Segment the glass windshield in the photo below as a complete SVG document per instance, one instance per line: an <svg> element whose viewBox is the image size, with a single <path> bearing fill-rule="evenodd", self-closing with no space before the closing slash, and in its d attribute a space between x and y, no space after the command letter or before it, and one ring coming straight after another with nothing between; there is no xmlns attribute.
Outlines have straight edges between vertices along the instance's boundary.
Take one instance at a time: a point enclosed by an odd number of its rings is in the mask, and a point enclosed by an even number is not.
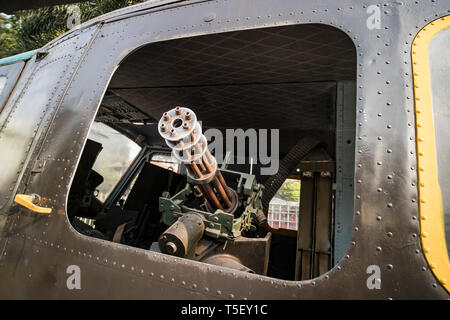
<svg viewBox="0 0 450 320"><path fill-rule="evenodd" d="M141 149L138 145L124 135L104 124L99 122L94 122L88 138L102 144L103 149L98 156L94 165L93 169L103 176L104 181L96 188L99 190L97 198L102 201L106 199L113 189L119 180L124 174Z"/></svg>

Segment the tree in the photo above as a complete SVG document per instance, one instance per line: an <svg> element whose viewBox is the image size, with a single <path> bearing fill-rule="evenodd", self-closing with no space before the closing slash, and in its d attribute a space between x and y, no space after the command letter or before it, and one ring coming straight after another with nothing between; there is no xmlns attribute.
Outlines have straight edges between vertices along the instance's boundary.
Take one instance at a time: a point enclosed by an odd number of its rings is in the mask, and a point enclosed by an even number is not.
<svg viewBox="0 0 450 320"><path fill-rule="evenodd" d="M298 202L299 201L300 193L300 180L290 179L286 179L286 180L279 189L274 197L275 198L281 199L287 201L294 201Z"/></svg>
<svg viewBox="0 0 450 320"><path fill-rule="evenodd" d="M36 9L19 11L9 16L0 13L0 58L9 56L23 52L40 48L50 41L68 31L67 22L71 12L67 10L71 5L61 5ZM81 23L98 16L117 9L146 1L144 0L98 0L94 1L83 2L76 4L80 9L81 17Z"/></svg>
<svg viewBox="0 0 450 320"><path fill-rule="evenodd" d="M15 23L15 16L7 16L0 13L0 57L8 56L16 54L17 50L15 48L17 40L16 39L16 29L12 28Z"/></svg>

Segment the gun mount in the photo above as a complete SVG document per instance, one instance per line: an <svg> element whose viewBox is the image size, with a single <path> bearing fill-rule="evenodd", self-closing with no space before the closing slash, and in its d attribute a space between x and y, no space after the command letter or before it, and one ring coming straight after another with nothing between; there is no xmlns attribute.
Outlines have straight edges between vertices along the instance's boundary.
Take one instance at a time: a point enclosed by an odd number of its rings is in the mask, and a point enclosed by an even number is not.
<svg viewBox="0 0 450 320"><path fill-rule="evenodd" d="M188 108L178 107L164 113L158 124L158 131L172 150L172 155L187 167L187 185L174 196L166 192L159 198L159 208L162 215L162 220L165 224L170 226L160 237L158 242L161 252L184 257L192 257L197 242L203 235L220 242L233 242L247 232L253 232L266 222L262 204L263 185L258 184L254 175L218 168L217 162L208 149L207 141L197 120L195 113Z"/></svg>

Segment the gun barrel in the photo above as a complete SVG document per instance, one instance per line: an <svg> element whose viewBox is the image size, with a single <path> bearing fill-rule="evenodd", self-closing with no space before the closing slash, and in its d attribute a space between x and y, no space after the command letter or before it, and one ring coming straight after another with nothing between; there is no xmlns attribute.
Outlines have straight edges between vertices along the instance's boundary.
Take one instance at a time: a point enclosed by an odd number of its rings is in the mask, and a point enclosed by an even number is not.
<svg viewBox="0 0 450 320"><path fill-rule="evenodd" d="M230 212L235 210L237 202L237 197L234 191L228 187L218 167L217 162L208 149L207 138L203 135L201 127L197 120L197 116L191 109L182 107L177 107L164 113L159 122L158 126L158 130L160 134L165 140L168 146L172 149L172 153L176 159L185 164L188 175L196 185L198 185L206 201L213 210L217 209L221 209L226 212Z"/></svg>

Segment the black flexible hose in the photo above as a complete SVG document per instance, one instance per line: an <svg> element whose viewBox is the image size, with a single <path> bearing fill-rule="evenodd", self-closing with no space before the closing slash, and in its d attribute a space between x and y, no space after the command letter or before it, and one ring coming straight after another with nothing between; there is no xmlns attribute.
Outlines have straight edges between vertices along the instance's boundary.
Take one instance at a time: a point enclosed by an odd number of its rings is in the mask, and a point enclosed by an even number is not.
<svg viewBox="0 0 450 320"><path fill-rule="evenodd" d="M264 185L264 190L262 198L262 204L265 212L271 200L276 193L289 175L306 155L311 152L314 148L320 144L320 141L315 138L311 137L304 137L298 141L294 147L290 150L280 163L278 172L267 179Z"/></svg>

